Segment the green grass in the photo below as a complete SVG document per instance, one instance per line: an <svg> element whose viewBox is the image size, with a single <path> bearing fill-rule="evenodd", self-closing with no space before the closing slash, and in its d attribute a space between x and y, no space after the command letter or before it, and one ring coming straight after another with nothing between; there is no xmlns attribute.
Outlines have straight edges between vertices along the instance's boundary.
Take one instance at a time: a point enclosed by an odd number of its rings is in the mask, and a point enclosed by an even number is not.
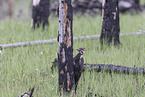
<svg viewBox="0 0 145 97"><path fill-rule="evenodd" d="M50 68L58 50L58 43L53 43L53 44L34 46L23 47L4 49L4 53L0 55L0 77L1 75L0 84L0 97L15 97L26 91L30 87L35 86L34 97L59 97L58 86L58 74L57 70L52 73ZM86 47L86 52L84 56L85 63L106 63L122 65L123 66L140 67L144 68L145 64L145 34L141 35L134 35L119 37L123 47L118 48L114 47L107 47L102 50L100 48L100 44L99 39L87 39L74 41L74 55L77 53L75 49L81 47ZM99 96L108 97L144 97L145 93L144 90L136 93L137 89L142 87L145 82L144 76L140 75L136 76L132 75L116 74L112 74L112 78L108 73L103 72L97 73L94 70L90 73L87 69L84 75L84 80L82 76L79 82L78 90L77 95L79 97L84 97L91 93L92 93L92 97L96 94ZM48 30L42 31L42 28L38 29L34 31L30 29L30 19L26 20L14 20L16 19L8 20L4 20L0 21L0 43L3 44L18 42L32 41L39 40L52 39L57 37L58 27L58 18L50 18L50 26ZM74 36L82 36L100 34L101 30L101 16L96 17L74 16L73 29ZM120 15L120 19L121 33L137 32L139 30L145 30L145 14L141 14L133 15L128 14L126 15Z"/></svg>

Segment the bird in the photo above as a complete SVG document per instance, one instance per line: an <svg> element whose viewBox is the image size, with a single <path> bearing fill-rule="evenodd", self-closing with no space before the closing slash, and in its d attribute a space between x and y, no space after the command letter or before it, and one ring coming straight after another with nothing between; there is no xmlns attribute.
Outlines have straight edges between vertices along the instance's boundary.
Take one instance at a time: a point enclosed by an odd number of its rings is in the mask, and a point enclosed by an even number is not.
<svg viewBox="0 0 145 97"><path fill-rule="evenodd" d="M85 48L83 47L81 47L77 49L78 53L73 59L74 65L74 72L75 86L75 93L76 93L78 82L81 76L82 71L83 73L84 67L84 61L83 57L82 57L85 52Z"/></svg>
<svg viewBox="0 0 145 97"><path fill-rule="evenodd" d="M83 47L81 47L77 49L78 53L73 59L74 67L74 72L75 86L75 93L76 93L78 82L81 76L82 71L83 73L84 67L84 61L83 57L82 57L85 52L85 48ZM58 67L58 58L55 58L53 63L52 61L53 64L51 68L52 72L54 68L56 68L57 65Z"/></svg>
<svg viewBox="0 0 145 97"><path fill-rule="evenodd" d="M31 90L30 91L30 87L29 90L25 92L25 93L20 95L19 97L34 97L32 95L32 93L33 95L35 84Z"/></svg>

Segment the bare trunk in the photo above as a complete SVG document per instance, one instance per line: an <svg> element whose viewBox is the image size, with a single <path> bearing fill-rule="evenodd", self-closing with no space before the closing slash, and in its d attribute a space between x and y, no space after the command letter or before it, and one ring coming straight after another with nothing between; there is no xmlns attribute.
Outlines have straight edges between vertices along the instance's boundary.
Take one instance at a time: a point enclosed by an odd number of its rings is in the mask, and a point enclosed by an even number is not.
<svg viewBox="0 0 145 97"><path fill-rule="evenodd" d="M67 92L70 92L75 82L74 79L74 71L73 54L73 36L72 27L73 15L72 11L71 0L59 0L59 53L58 57L59 69L58 67L59 71L59 86L60 90L63 90Z"/></svg>
<svg viewBox="0 0 145 97"><path fill-rule="evenodd" d="M8 7L7 14L11 19L13 12L14 0L8 0Z"/></svg>
<svg viewBox="0 0 145 97"><path fill-rule="evenodd" d="M33 0L32 15L31 24L31 28L34 28L34 30L37 26L37 28L40 27L41 24L43 28L43 30L48 27L49 23L49 19L50 11L49 12L50 6L50 0Z"/></svg>
<svg viewBox="0 0 145 97"><path fill-rule="evenodd" d="M119 18L119 11L118 4L118 0L103 0L103 8L102 12L104 13L102 13L103 17L102 15L103 20L102 29L101 37L100 38L101 44L106 43L111 44L113 39L114 39L114 45L116 45L120 44L119 35L120 31Z"/></svg>

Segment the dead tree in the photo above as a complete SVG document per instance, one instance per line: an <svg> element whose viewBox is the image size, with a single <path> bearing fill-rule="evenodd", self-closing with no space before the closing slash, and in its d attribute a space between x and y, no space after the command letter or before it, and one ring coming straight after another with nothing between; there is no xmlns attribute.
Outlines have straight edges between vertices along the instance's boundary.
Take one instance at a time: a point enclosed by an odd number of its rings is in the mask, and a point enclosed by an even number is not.
<svg viewBox="0 0 145 97"><path fill-rule="evenodd" d="M136 10L140 10L141 12L140 4L140 0L134 0L134 5Z"/></svg>
<svg viewBox="0 0 145 97"><path fill-rule="evenodd" d="M119 35L120 31L119 18L119 11L118 4L118 0L103 0L103 8L102 13L103 11L102 16L103 14L102 18L103 22L102 20L102 30L100 38L101 44L107 43L110 44L112 43L112 40L114 40L114 45L116 45L120 44Z"/></svg>
<svg viewBox="0 0 145 97"><path fill-rule="evenodd" d="M59 40L58 38L59 42L59 47L58 60L59 68L58 66L59 76L59 88L62 92L62 90L68 92L68 93L70 92L72 88L75 83L74 76L74 71L73 54L73 35L72 28L73 14L71 2L71 0L59 0Z"/></svg>
<svg viewBox="0 0 145 97"><path fill-rule="evenodd" d="M13 12L14 0L8 0L8 9L7 14L11 19Z"/></svg>
<svg viewBox="0 0 145 97"><path fill-rule="evenodd" d="M12 17L14 8L14 1L16 0L0 0L0 11L1 15L0 13L0 18L5 18L3 17L8 16L10 19ZM4 11L4 10L6 6L7 9ZM5 11L6 11L6 12L5 13Z"/></svg>
<svg viewBox="0 0 145 97"><path fill-rule="evenodd" d="M48 19L49 19L50 10L49 12L50 2L50 0L33 0L32 16L31 24L31 28L35 29L35 26L40 27L38 26L42 23L43 29L44 31L45 27L47 27L49 23Z"/></svg>

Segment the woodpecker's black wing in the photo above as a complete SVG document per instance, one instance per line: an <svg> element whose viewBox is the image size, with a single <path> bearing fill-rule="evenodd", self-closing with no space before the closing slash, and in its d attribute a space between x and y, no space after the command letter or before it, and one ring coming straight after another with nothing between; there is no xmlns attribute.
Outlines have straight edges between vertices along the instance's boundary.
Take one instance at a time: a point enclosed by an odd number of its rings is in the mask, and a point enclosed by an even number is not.
<svg viewBox="0 0 145 97"><path fill-rule="evenodd" d="M84 58L83 60L82 55L83 54L79 53L74 57L74 71L75 85L75 93L77 89L78 82L81 76L81 74L84 68L83 63L84 65Z"/></svg>
<svg viewBox="0 0 145 97"><path fill-rule="evenodd" d="M79 61L80 67L80 71L81 73L84 69L84 58L82 56Z"/></svg>

